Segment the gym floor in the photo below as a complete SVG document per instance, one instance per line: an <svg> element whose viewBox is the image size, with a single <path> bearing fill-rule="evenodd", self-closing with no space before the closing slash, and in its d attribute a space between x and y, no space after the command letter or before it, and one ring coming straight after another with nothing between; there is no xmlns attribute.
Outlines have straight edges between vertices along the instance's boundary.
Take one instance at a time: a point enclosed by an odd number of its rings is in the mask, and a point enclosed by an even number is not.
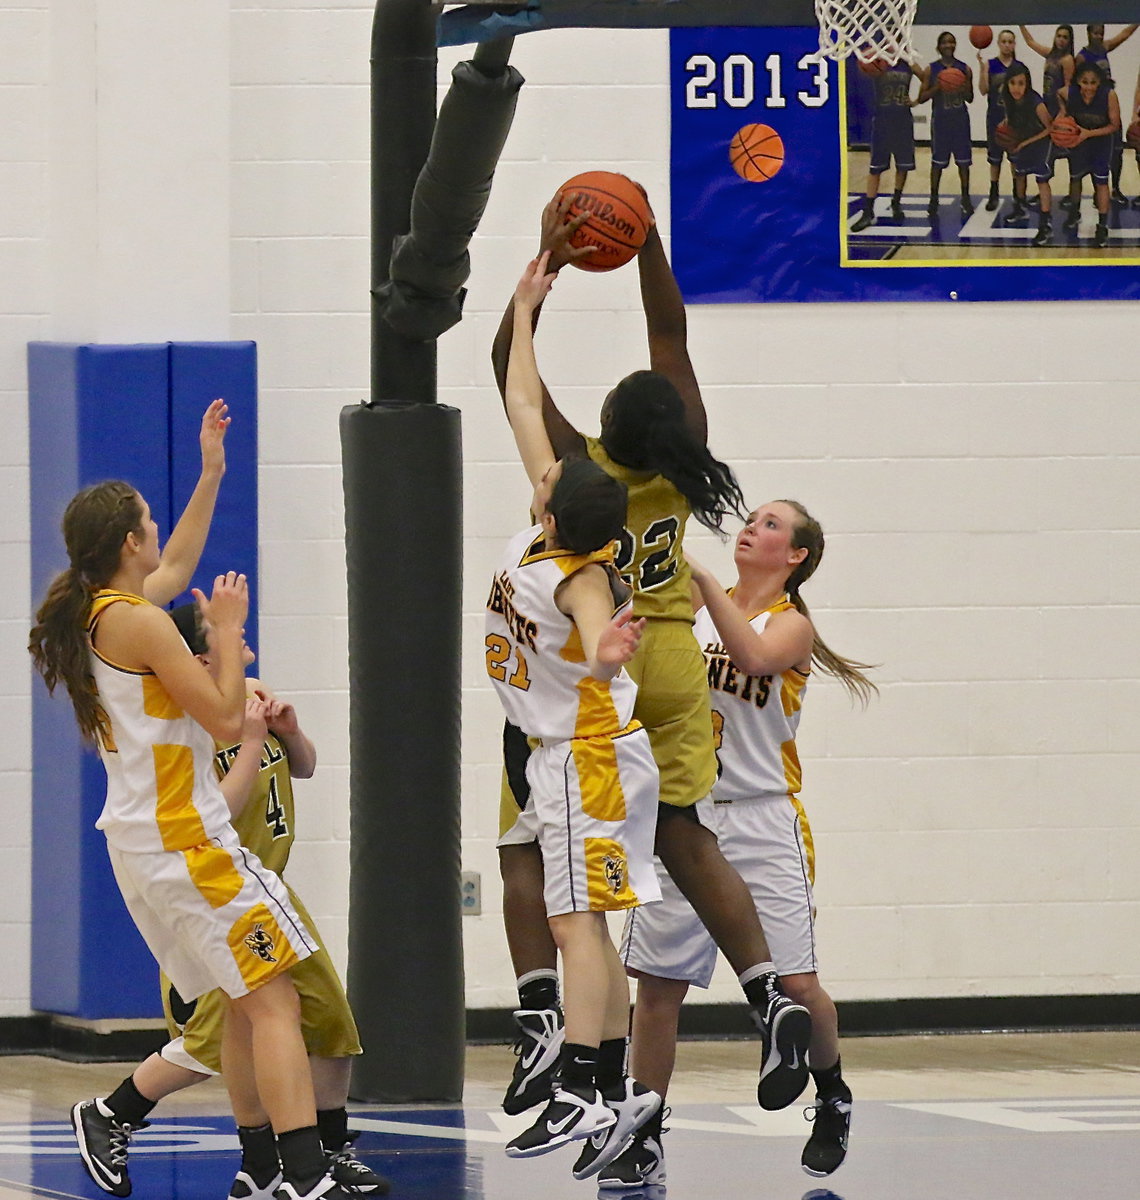
<svg viewBox="0 0 1140 1200"><path fill-rule="evenodd" d="M1140 1032L1078 1032L843 1039L843 1062L855 1099L850 1151L845 1165L827 1180L812 1179L799 1168L799 1152L809 1131L800 1103L779 1114L762 1113L755 1104L756 1042L686 1042L680 1048L665 1141L668 1181L663 1187L623 1195L649 1200L705 1200L741 1196L789 1200L1064 1200L1092 1194L1136 1195L1140 1160ZM361 1130L357 1153L393 1181L392 1196L420 1200L556 1200L595 1196L596 1185L571 1178L572 1148L528 1161L507 1160L502 1144L533 1117L506 1118L497 1107L512 1061L508 1047L469 1047L464 1106L355 1107L349 1124ZM112 1090L131 1064L73 1064L43 1057L0 1057L0 1200L25 1200L29 1196L96 1199L105 1195L88 1182L74 1151L68 1111L73 1101ZM223 1200L236 1167L236 1144L221 1084L214 1080L167 1100L132 1144L131 1172L137 1200Z"/></svg>

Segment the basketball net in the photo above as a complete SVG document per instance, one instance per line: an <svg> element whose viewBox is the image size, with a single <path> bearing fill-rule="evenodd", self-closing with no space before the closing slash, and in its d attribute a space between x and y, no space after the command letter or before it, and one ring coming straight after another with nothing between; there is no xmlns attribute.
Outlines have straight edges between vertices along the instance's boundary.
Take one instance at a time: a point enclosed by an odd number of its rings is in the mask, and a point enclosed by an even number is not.
<svg viewBox="0 0 1140 1200"><path fill-rule="evenodd" d="M815 10L820 26L820 47L816 57L839 61L852 55L866 63L883 60L892 65L901 59L914 62L917 58L911 40L911 32L916 13L917 0L815 0Z"/></svg>

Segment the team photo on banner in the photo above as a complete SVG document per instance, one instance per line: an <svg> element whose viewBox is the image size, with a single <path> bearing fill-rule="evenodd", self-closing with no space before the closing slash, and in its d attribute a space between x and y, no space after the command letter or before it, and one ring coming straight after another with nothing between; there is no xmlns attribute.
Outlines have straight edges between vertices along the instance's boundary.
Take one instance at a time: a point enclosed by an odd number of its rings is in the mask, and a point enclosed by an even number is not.
<svg viewBox="0 0 1140 1200"><path fill-rule="evenodd" d="M687 302L748 303L760 301L1114 299L1140 296L1140 39L1132 26L994 24L952 28L914 27L915 60L817 61L815 31L808 27L673 29L671 36L672 193L675 266Z"/></svg>

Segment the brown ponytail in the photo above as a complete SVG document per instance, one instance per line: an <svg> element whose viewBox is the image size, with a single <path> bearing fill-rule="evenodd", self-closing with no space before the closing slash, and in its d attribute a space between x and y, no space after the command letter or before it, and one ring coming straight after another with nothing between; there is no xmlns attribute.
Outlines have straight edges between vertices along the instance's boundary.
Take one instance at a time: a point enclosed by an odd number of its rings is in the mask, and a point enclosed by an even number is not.
<svg viewBox="0 0 1140 1200"><path fill-rule="evenodd" d="M825 542L821 526L799 502L792 500L782 500L798 514L792 533L792 544L796 549L807 548L808 554L795 568L787 580L786 587L793 606L811 622L811 616L807 605L800 594L799 588L813 574L822 558ZM877 685L864 673L875 666L839 655L828 646L819 635L812 621L813 632L812 661L821 671L839 680L852 696L865 706L878 690Z"/></svg>
<svg viewBox="0 0 1140 1200"><path fill-rule="evenodd" d="M141 533L143 506L134 487L118 480L93 485L76 495L68 505L61 525L71 565L52 581L37 614L27 647L51 694L62 680L68 691L82 736L93 743L107 720L98 702L90 667L87 628L94 591L105 586L118 569L121 549L128 532Z"/></svg>

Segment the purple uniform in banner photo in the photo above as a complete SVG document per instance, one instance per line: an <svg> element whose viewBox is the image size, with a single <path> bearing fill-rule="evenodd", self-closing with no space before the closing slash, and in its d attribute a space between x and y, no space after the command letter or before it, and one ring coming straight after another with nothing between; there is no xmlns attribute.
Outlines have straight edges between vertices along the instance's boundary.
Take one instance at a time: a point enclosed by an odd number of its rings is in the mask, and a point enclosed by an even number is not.
<svg viewBox="0 0 1140 1200"><path fill-rule="evenodd" d="M932 166L946 169L952 157L957 166L968 166L972 158L970 123L965 91L946 91L939 86L932 96ZM943 70L953 67L966 76L968 67L961 60L953 59L951 63L943 64L939 59L930 64L931 83L936 84Z"/></svg>
<svg viewBox="0 0 1140 1200"><path fill-rule="evenodd" d="M879 173L889 170L892 158L897 169L907 171L915 169L915 150L913 110L910 104L910 91L913 75L909 63L900 60L874 79L875 105L872 117L872 137L869 171Z"/></svg>

